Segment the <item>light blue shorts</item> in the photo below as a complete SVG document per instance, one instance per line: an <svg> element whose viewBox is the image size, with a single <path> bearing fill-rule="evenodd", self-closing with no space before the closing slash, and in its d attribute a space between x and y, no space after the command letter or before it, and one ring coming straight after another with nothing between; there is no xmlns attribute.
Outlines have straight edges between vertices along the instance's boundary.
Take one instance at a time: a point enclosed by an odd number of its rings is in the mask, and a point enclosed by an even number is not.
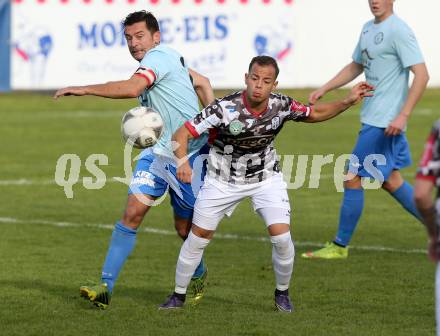
<svg viewBox="0 0 440 336"><path fill-rule="evenodd" d="M404 132L395 136L385 136L385 129L363 124L359 134L357 142L353 150L351 159L348 167L348 171L362 177L367 177L387 181L393 170L399 170L412 164L409 146ZM383 177L378 173L380 172Z"/></svg>
<svg viewBox="0 0 440 336"><path fill-rule="evenodd" d="M168 189L169 191L172 206L175 214L182 218L188 219L192 217L194 205L198 192L202 186L206 171L206 159L210 148L206 145L197 152L191 155L190 160L190 164L193 169L193 180L191 184L183 183L176 178L176 164L173 159L154 154L152 149L145 150L142 154L142 158L138 161L129 187L128 194L142 194L160 198Z"/></svg>

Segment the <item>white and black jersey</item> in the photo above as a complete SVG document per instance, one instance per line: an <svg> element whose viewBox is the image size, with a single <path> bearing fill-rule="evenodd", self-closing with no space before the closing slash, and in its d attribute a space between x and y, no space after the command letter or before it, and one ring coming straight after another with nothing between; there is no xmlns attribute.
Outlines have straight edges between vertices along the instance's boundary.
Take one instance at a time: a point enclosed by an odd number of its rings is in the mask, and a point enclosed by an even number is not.
<svg viewBox="0 0 440 336"><path fill-rule="evenodd" d="M417 178L427 179L433 182L437 187L437 206L440 211L440 119L434 125L429 136L427 141L425 145L425 149L420 163L417 172Z"/></svg>
<svg viewBox="0 0 440 336"><path fill-rule="evenodd" d="M246 91L235 93L213 102L192 119L184 124L195 138L209 129L210 135L209 142L212 146L209 154L208 165L208 175L218 180L234 184L248 184L261 182L279 171L279 162L274 146L274 139L288 120L301 121L310 115L312 108L302 104L287 96L279 94L271 94L269 100L267 108L264 113L256 114L248 105L246 99Z"/></svg>

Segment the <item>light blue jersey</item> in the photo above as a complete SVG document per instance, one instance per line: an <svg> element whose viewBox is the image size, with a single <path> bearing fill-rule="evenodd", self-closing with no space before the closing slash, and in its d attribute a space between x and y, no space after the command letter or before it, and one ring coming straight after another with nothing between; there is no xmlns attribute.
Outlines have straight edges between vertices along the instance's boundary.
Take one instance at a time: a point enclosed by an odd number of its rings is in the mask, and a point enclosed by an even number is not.
<svg viewBox="0 0 440 336"><path fill-rule="evenodd" d="M407 98L408 92L409 67L416 64L424 63L423 57L414 34L409 26L394 14L382 22L376 25L373 20L366 23L363 28L357 45L353 54L354 63L363 64L366 80L376 88L373 97L365 98L361 112L361 122L375 127L386 128L400 112Z"/></svg>
<svg viewBox="0 0 440 336"><path fill-rule="evenodd" d="M160 113L164 123L164 128L163 133L157 144L153 148L153 153L173 158L174 157L171 144L171 138L174 132L188 120L192 118L199 113L198 99L191 82L188 70L185 65L183 57L176 51L166 46L159 45L148 51L140 63L140 67L136 73L146 78L146 80L153 83L138 98L141 105L151 107L155 110ZM195 139L189 143L188 151L190 155L200 149L207 141L206 135L200 139Z"/></svg>

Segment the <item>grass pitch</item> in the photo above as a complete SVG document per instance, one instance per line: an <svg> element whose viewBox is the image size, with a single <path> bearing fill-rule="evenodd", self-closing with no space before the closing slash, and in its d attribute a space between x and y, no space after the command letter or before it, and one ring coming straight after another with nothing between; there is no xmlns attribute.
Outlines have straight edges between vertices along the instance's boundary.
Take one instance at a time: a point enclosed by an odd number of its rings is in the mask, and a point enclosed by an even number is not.
<svg viewBox="0 0 440 336"><path fill-rule="evenodd" d="M123 176L123 145L120 136L120 118L125 111L137 104L136 100L111 100L87 97L80 98L68 97L54 102L49 96L34 94L9 94L0 96L0 142L2 146L0 160L0 335L276 335L280 334L321 335L341 333L351 335L434 335L434 267L425 256L426 235L423 228L382 190L368 190L363 214L353 240L349 258L344 261L301 260L300 253L334 237L342 194L336 191L333 179L333 164L323 166L319 188L309 189L311 161L303 188L289 191L293 210L292 229L297 255L290 293L297 311L287 316L273 311L274 278L271 266L271 248L263 222L253 213L248 202L241 204L232 217L220 224L218 234L206 250L205 256L210 271L207 292L200 305L173 312L158 311L157 307L173 289L175 265L181 242L173 232L172 215L168 200L150 211L143 223L135 250L122 271L109 310L95 310L78 296L79 286L89 279L98 281L114 221L121 217L126 198L126 186L111 179ZM319 124L288 123L276 141L280 155L338 155L351 152L359 127L359 109L355 108L328 122ZM402 172L411 182L426 138L433 121L440 116L436 108L440 101L440 90L429 90L411 117L408 133L414 164ZM62 188L54 183L55 168L58 158L65 153L77 154L82 163L78 181L73 187L73 199L67 199ZM86 159L95 152L108 156L108 165L100 166L108 180L102 189L90 190L83 187L83 178L92 176L85 166ZM287 92L301 100L306 100L308 90ZM344 94L340 92L328 99Z"/></svg>

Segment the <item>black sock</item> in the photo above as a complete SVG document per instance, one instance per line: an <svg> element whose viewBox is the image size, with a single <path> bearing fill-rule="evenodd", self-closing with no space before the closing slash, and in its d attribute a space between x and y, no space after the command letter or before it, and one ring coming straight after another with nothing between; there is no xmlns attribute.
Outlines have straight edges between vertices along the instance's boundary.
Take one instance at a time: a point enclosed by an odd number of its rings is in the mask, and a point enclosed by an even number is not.
<svg viewBox="0 0 440 336"><path fill-rule="evenodd" d="M275 295L283 295L287 296L289 295L288 290L289 289L287 289L283 291L281 291L277 289L275 289Z"/></svg>
<svg viewBox="0 0 440 336"><path fill-rule="evenodd" d="M174 292L173 295L180 299L182 302L185 302L186 296L186 294L181 294Z"/></svg>

